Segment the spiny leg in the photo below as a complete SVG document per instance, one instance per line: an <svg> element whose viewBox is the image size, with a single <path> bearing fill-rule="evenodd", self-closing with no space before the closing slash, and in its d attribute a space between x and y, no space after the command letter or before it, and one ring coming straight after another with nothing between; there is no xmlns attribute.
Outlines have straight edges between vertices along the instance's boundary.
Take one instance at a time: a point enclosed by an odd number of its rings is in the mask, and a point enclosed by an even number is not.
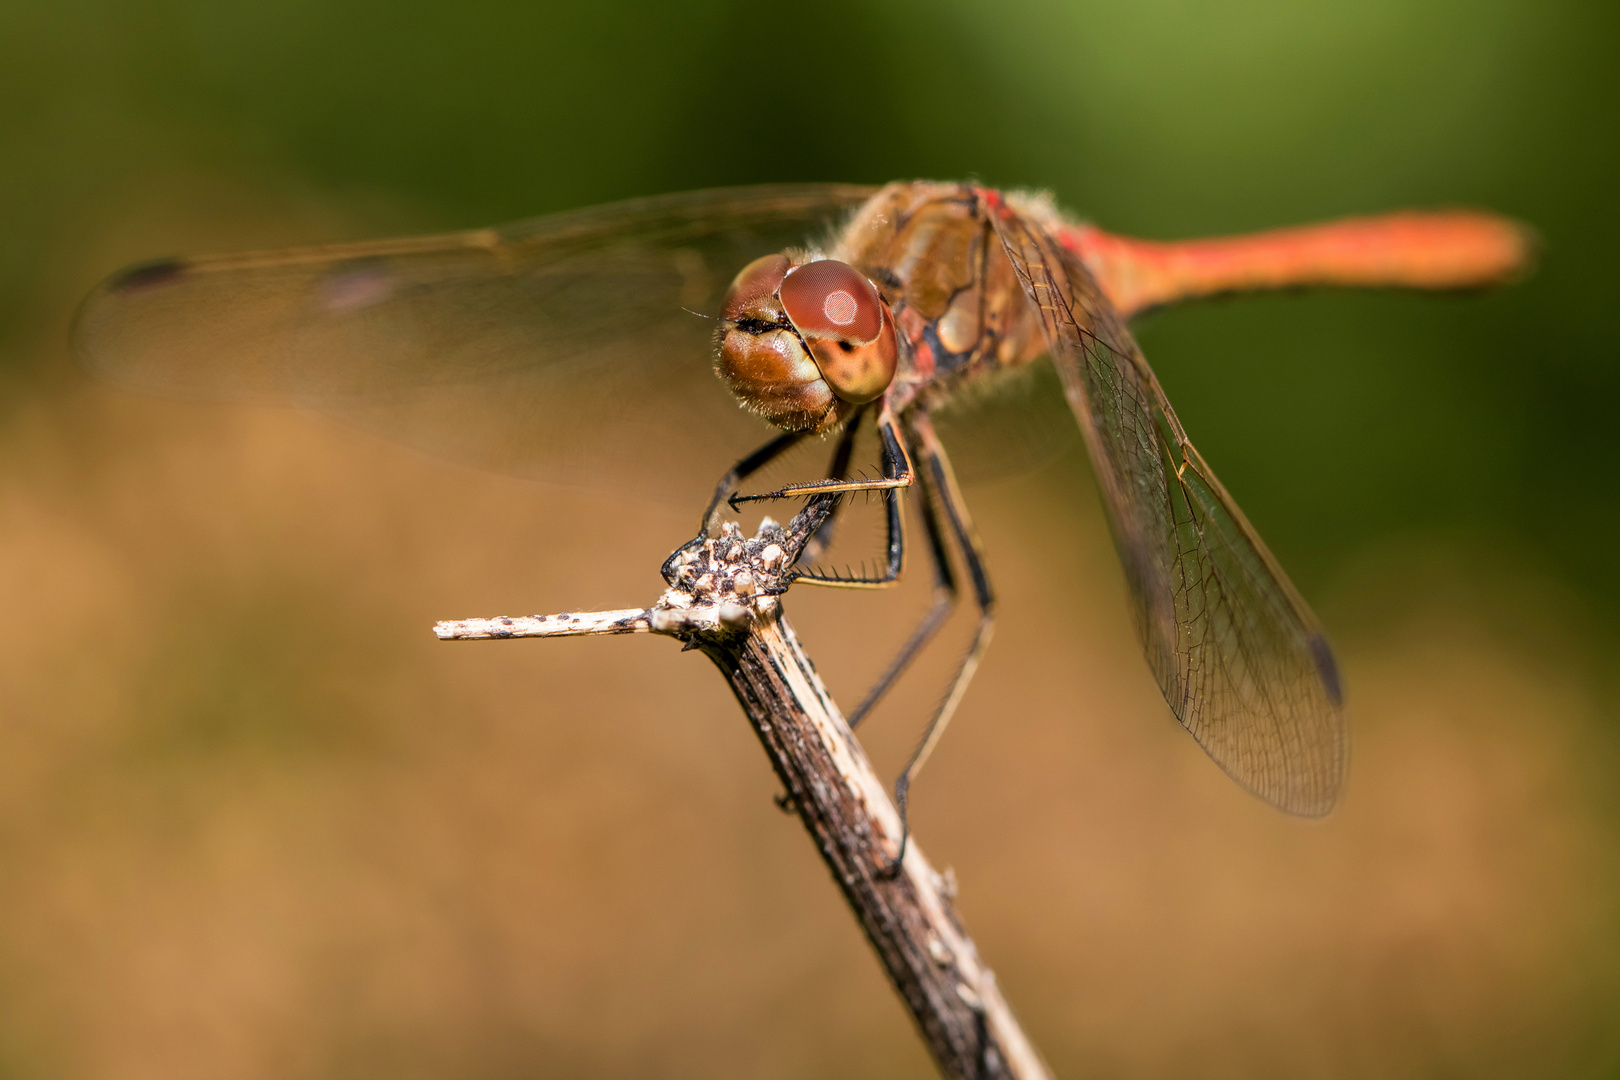
<svg viewBox="0 0 1620 1080"><path fill-rule="evenodd" d="M859 425L867 411L866 406L860 406L849 419L839 437L827 474L830 479L843 480L847 478ZM805 545L798 558L799 563L813 564L832 542L839 513L844 504L842 499Z"/></svg>
<svg viewBox="0 0 1620 1080"><path fill-rule="evenodd" d="M963 501L948 460L927 416L919 413L913 420L924 468L940 502L971 579L980 614L979 624L948 691L895 785L896 802L900 817L902 833L897 856L884 873L898 874L908 842L907 801L910 785L933 751L966 691L993 633L995 599L985 568L982 548Z"/></svg>
<svg viewBox="0 0 1620 1080"><path fill-rule="evenodd" d="M934 598L932 605L887 668L848 717L849 726L853 729L859 725L941 627L954 609L958 599L958 590L935 503L934 485L926 466L918 475L923 519L929 542L929 551L935 574Z"/></svg>
<svg viewBox="0 0 1620 1080"><path fill-rule="evenodd" d="M733 493L740 482L778 457L805 437L804 432L788 432L779 435L740 460L721 478L712 497L703 514L697 536L674 551L662 564L661 573L668 584L675 584L676 563L682 553L705 542L714 526L720 505Z"/></svg>
<svg viewBox="0 0 1620 1080"><path fill-rule="evenodd" d="M795 571L793 581L836 587L857 588L878 588L890 585L899 579L904 564L904 520L903 507L898 496L899 490L911 486L915 477L910 455L900 436L893 414L886 409L878 417L878 431L883 447L883 478L879 480L845 481L829 481L791 486L769 494L749 496L734 496L731 500L733 507L739 502L792 497L803 494L843 494L856 491L880 491L884 494L886 514L886 562L882 572L877 575L825 573L810 569Z"/></svg>
<svg viewBox="0 0 1620 1080"><path fill-rule="evenodd" d="M739 461L718 482L714 494L706 507L700 526L700 535L706 536L715 524L720 505L734 494L737 486L740 482L767 465L806 437L804 432L786 432L773 439Z"/></svg>
<svg viewBox="0 0 1620 1080"><path fill-rule="evenodd" d="M878 417L877 427L882 446L884 468L882 478L857 480L831 479L787 485L773 491L754 494L732 494L728 501L734 511L744 502L771 501L808 495L846 493L861 491L889 491L909 487L913 481L913 467L908 453L899 435L894 415L885 407Z"/></svg>

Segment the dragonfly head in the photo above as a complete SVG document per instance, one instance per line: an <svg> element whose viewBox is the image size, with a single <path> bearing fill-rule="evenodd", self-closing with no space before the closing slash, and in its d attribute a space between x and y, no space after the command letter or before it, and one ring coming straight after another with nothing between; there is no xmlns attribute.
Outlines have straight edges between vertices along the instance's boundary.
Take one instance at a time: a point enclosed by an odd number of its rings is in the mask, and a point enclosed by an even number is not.
<svg viewBox="0 0 1620 1080"><path fill-rule="evenodd" d="M725 296L717 371L736 396L776 425L789 430L825 430L843 419L855 406L880 398L895 376L897 348L892 312L870 280L849 265L832 259L796 264L780 253L755 259L737 275Z"/></svg>

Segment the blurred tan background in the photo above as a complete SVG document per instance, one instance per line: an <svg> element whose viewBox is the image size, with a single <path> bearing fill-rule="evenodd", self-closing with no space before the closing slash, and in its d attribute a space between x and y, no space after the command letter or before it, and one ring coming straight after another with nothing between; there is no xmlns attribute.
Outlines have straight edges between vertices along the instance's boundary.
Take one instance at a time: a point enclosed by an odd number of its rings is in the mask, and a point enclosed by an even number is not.
<svg viewBox="0 0 1620 1080"><path fill-rule="evenodd" d="M1605 549L1620 519L1616 474L1615 15L1600 3L1187 3L833 4L797 15L745 5L196 4L11 0L0 12L0 961L0 1076L21 1078L876 1077L931 1075L922 1047L797 822L771 807L776 781L708 662L659 638L440 645L427 632L436 618L640 605L657 595L656 561L689 534L694 513L474 473L298 412L153 401L92 384L72 366L64 329L76 300L101 275L134 258L469 226L635 194L749 181L978 175L995 184L1042 185L1104 226L1166 238L1413 205L1486 204L1534 222L1548 241L1543 273L1510 293L1460 298L1290 295L1159 315L1141 336L1187 426L1323 617L1341 652L1355 737L1344 805L1317 825L1288 820L1235 788L1171 720L1132 639L1118 570L1079 447L968 493L1004 604L995 646L913 801L920 843L961 880L961 912L1059 1076L1607 1076L1620 1064L1620 820L1612 610L1620 589ZM796 590L786 607L837 698L852 706L927 601L917 562L907 587L887 595ZM862 734L885 773L902 762L965 628L960 624Z"/></svg>

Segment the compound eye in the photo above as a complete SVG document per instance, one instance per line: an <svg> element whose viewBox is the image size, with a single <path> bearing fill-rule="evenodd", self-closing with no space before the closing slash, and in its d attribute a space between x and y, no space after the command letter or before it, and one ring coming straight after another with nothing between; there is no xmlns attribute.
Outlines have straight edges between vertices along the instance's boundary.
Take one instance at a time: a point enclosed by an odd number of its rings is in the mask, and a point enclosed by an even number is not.
<svg viewBox="0 0 1620 1080"><path fill-rule="evenodd" d="M867 344L877 339L883 329L882 302L875 288L867 278L849 265L835 260L824 260L806 264L790 271L781 282L779 295L783 308L805 338L831 337L856 345Z"/></svg>
<svg viewBox="0 0 1620 1080"><path fill-rule="evenodd" d="M772 254L758 258L743 268L734 279L728 290L723 303L723 319L736 321L774 295L791 265L787 257L780 254Z"/></svg>

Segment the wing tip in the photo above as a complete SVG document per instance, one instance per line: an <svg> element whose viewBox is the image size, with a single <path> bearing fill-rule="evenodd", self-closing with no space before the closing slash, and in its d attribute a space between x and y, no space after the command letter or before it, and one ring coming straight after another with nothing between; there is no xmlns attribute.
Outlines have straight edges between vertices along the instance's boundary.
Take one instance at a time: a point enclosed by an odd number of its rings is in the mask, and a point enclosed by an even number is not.
<svg viewBox="0 0 1620 1080"><path fill-rule="evenodd" d="M102 290L109 294L132 293L172 283L183 276L190 265L190 260L180 257L166 257L137 263L114 273L103 283Z"/></svg>
<svg viewBox="0 0 1620 1080"><path fill-rule="evenodd" d="M1337 719L1333 753L1333 773L1326 783L1320 784L1296 805L1279 805L1289 813L1303 818L1320 819L1331 813L1338 803L1345 777L1348 754L1347 733L1342 725L1343 691L1341 674L1331 646L1323 633L1316 631L1307 638L1308 649L1325 693Z"/></svg>
<svg viewBox="0 0 1620 1080"><path fill-rule="evenodd" d="M1341 784L1336 783L1327 791L1319 794L1312 799L1291 805L1278 803L1278 808L1295 817L1313 820L1321 820L1331 814L1338 804Z"/></svg>
<svg viewBox="0 0 1620 1080"><path fill-rule="evenodd" d="M1311 635L1308 640L1308 647L1315 667L1331 703L1336 708L1341 708L1343 704L1342 684L1337 663L1331 647L1322 633L1318 632Z"/></svg>
<svg viewBox="0 0 1620 1080"><path fill-rule="evenodd" d="M75 356L83 368L102 377L112 377L99 338L109 319L116 321L119 300L180 281L193 264L189 259L171 256L139 262L125 267L107 276L82 299L73 315L69 332L70 343Z"/></svg>

